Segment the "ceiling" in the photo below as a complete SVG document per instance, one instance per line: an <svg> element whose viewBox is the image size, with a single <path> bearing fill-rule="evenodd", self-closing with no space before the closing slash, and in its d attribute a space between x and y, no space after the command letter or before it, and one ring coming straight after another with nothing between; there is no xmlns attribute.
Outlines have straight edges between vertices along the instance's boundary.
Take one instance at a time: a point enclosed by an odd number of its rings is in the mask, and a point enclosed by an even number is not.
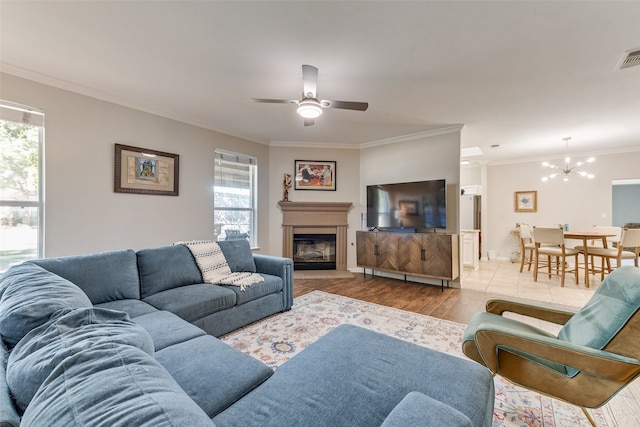
<svg viewBox="0 0 640 427"><path fill-rule="evenodd" d="M640 150L640 66L619 70L626 51L640 50L640 2L636 1L517 1L372 1L192 1L0 1L0 66L4 72L263 143L281 146L363 147L463 125L462 147L479 146L484 154L472 159L491 164L564 155L564 137L572 137L568 150L575 155ZM327 109L314 126L305 127L292 104L255 104L250 98L300 99L302 91L302 63L319 67L318 98L370 103L367 112Z"/></svg>

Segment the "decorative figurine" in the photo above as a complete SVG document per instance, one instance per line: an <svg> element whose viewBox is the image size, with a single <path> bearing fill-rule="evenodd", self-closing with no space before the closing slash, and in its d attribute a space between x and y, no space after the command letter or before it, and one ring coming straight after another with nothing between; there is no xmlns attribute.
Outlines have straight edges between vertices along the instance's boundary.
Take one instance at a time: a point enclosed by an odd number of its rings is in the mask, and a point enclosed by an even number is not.
<svg viewBox="0 0 640 427"><path fill-rule="evenodd" d="M289 201L288 196L288 192L292 185L291 180L291 175L285 173L284 176L283 185L284 189L283 194L283 202L287 202Z"/></svg>

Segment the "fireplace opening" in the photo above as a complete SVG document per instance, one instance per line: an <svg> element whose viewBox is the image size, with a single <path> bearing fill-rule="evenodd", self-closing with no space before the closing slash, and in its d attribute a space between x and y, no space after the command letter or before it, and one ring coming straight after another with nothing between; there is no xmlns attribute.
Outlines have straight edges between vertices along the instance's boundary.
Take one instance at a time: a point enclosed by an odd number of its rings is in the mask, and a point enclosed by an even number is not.
<svg viewBox="0 0 640 427"><path fill-rule="evenodd" d="M336 270L336 234L294 234L293 249L294 270Z"/></svg>

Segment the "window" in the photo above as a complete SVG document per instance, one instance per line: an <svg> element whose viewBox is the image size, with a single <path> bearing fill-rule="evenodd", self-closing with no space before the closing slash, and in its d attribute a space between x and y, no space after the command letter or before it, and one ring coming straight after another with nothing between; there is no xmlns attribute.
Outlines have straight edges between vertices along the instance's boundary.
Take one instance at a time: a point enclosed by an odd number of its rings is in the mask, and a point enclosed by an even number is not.
<svg viewBox="0 0 640 427"><path fill-rule="evenodd" d="M44 113L35 109L0 100L0 271L4 271L12 265L31 259L43 257L43 227L44 221L43 178Z"/></svg>
<svg viewBox="0 0 640 427"><path fill-rule="evenodd" d="M214 168L214 227L217 240L228 240L242 238L248 238L251 246L257 246L256 219L256 187L257 165L256 158L242 154L220 151L216 150Z"/></svg>

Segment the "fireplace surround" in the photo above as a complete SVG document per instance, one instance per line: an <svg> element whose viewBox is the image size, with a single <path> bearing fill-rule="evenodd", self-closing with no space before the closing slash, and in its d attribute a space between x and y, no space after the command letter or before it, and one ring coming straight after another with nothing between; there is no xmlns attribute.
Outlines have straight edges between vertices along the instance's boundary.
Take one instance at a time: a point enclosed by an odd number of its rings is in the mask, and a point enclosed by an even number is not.
<svg viewBox="0 0 640 427"><path fill-rule="evenodd" d="M352 202L278 202L283 214L282 224L283 236L283 256L294 260L294 235L299 234L335 234L335 271L347 271L347 243L348 213L353 206Z"/></svg>

